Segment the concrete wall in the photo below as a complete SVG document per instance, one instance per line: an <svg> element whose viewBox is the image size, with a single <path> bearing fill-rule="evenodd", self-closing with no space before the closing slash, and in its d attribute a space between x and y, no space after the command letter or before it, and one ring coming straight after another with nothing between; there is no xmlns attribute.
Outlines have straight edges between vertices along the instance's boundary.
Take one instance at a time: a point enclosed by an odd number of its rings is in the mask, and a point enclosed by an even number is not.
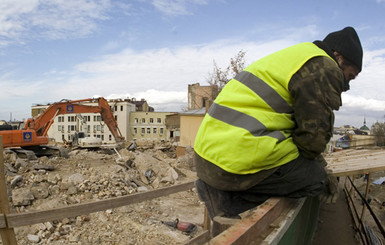
<svg viewBox="0 0 385 245"><path fill-rule="evenodd" d="M214 96L213 87L211 86L202 86L201 87L199 83L194 84L188 85L188 110L191 110L201 108L206 106L205 103L209 102L207 101L212 101Z"/></svg>
<svg viewBox="0 0 385 245"><path fill-rule="evenodd" d="M350 147L368 146L373 146L376 144L375 140L375 136L371 135L352 135L352 140L350 144Z"/></svg>
<svg viewBox="0 0 385 245"><path fill-rule="evenodd" d="M195 139L196 135L204 117L204 115L180 115L180 142L180 146L186 147L187 146L194 146Z"/></svg>

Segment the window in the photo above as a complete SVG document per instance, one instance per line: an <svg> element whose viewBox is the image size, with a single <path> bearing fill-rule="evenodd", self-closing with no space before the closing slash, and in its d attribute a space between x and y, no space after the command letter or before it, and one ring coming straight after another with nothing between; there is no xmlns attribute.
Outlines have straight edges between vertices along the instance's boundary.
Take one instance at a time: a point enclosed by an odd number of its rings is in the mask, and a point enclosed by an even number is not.
<svg viewBox="0 0 385 245"><path fill-rule="evenodd" d="M96 129L97 131L101 131L101 125L96 125Z"/></svg>
<svg viewBox="0 0 385 245"><path fill-rule="evenodd" d="M114 111L117 111L117 106L114 106Z"/></svg>
<svg viewBox="0 0 385 245"><path fill-rule="evenodd" d="M157 128L153 128L153 134L156 134L157 132Z"/></svg>
<svg viewBox="0 0 385 245"><path fill-rule="evenodd" d="M163 128L160 128L160 134L163 134Z"/></svg>
<svg viewBox="0 0 385 245"><path fill-rule="evenodd" d="M68 125L68 132L71 132L76 130L75 125Z"/></svg>
<svg viewBox="0 0 385 245"><path fill-rule="evenodd" d="M58 125L58 131L60 132L64 131L64 125Z"/></svg>
<svg viewBox="0 0 385 245"><path fill-rule="evenodd" d="M135 118L134 121L134 123L138 123L139 122L138 118Z"/></svg>
<svg viewBox="0 0 385 245"><path fill-rule="evenodd" d="M112 139L112 135L109 135L109 141L113 140Z"/></svg>
<svg viewBox="0 0 385 245"><path fill-rule="evenodd" d="M157 118L157 123L161 123L161 118Z"/></svg>
<svg viewBox="0 0 385 245"><path fill-rule="evenodd" d="M123 111L123 105L120 106L120 111Z"/></svg>
<svg viewBox="0 0 385 245"><path fill-rule="evenodd" d="M134 128L134 134L137 134L137 128Z"/></svg>
<svg viewBox="0 0 385 245"><path fill-rule="evenodd" d="M116 115L114 115L115 120L117 121L118 120L118 116Z"/></svg>
<svg viewBox="0 0 385 245"><path fill-rule="evenodd" d="M64 122L64 116L59 116L58 118L58 122Z"/></svg>
<svg viewBox="0 0 385 245"><path fill-rule="evenodd" d="M153 118L150 118L149 121L151 123L155 122L154 121Z"/></svg>
<svg viewBox="0 0 385 245"><path fill-rule="evenodd" d="M145 118L142 118L142 123L145 123L146 119L145 121Z"/></svg>
<svg viewBox="0 0 385 245"><path fill-rule="evenodd" d="M146 133L145 132L145 128L142 128L141 131L142 134Z"/></svg>
<svg viewBox="0 0 385 245"><path fill-rule="evenodd" d="M94 121L102 121L101 118L101 116L99 115L95 115L94 117Z"/></svg>
<svg viewBox="0 0 385 245"><path fill-rule="evenodd" d="M151 133L151 129L149 128L147 128L147 134L150 134Z"/></svg>
<svg viewBox="0 0 385 245"><path fill-rule="evenodd" d="M75 122L75 116L68 116L68 122Z"/></svg>

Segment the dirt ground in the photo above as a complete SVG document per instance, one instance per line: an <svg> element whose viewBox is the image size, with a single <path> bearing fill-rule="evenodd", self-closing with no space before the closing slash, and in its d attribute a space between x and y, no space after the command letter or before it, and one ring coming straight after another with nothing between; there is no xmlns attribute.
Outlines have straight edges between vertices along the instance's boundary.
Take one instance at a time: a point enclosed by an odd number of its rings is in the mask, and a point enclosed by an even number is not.
<svg viewBox="0 0 385 245"><path fill-rule="evenodd" d="M169 142L145 142L138 142L136 151L128 151L126 147L119 150L119 154L111 150L92 151L83 149L77 149L70 151L69 158L51 157L53 158L42 157L37 160L21 159L12 154L4 154L9 195L12 212L26 212L36 210L43 210L137 193L188 182L196 180L196 175L192 161L191 149L187 149L187 153L184 157L175 158L175 147ZM190 190L114 209L27 226L15 228L18 244L130 244L182 244L198 235L202 230L203 223L204 205L199 200L194 188ZM382 222L385 222L385 216L382 204L385 200L384 185L371 185L370 197L373 208ZM186 233L165 224L164 222L173 223L176 219L190 223L196 228L194 232ZM334 218L341 214L346 221L346 212L338 211L332 206L328 206L325 212ZM356 185L363 191L366 183L363 176L357 176ZM371 181L385 175L385 171L371 174ZM317 228L327 230L334 234L339 232L335 230L321 225ZM376 225L367 218L370 227ZM326 224L326 215L324 220L319 219L321 223Z"/></svg>
<svg viewBox="0 0 385 245"><path fill-rule="evenodd" d="M20 160L9 154L5 156L5 161L12 212L24 212L36 210L42 210L136 193L196 180L196 175L192 168L192 162L191 153L176 160L175 150L171 144L144 142L133 152L129 151L124 148L117 154L112 151L99 151L77 150L71 151L68 159L55 157L51 158L43 157L35 161ZM18 244L182 244L202 232L204 205L200 202L194 189L118 208L60 220L15 228ZM173 223L176 219L193 224L197 228L191 233L185 233L162 222ZM29 191L33 192L32 198Z"/></svg>

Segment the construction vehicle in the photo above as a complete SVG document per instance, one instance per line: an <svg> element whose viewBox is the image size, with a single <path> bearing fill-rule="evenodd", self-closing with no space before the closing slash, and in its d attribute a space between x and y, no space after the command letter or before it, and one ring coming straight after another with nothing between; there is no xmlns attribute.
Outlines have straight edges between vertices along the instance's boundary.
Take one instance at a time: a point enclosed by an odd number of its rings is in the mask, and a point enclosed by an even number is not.
<svg viewBox="0 0 385 245"><path fill-rule="evenodd" d="M107 126L114 137L117 143L123 142L124 140L108 103L104 98L101 97L97 98L92 98L80 100L64 100L51 104L45 111L35 118L32 118L27 120L23 129L13 130L1 130L0 133L3 137L3 147L12 149L14 151L21 154L26 154L28 158L31 154L31 151L38 156L47 155L57 155L61 156L65 155L65 151L61 148L47 145L49 141L47 134L50 127L53 123L56 116L64 114L81 113L99 113L102 119ZM98 106L85 105L81 103L86 102L97 102Z"/></svg>

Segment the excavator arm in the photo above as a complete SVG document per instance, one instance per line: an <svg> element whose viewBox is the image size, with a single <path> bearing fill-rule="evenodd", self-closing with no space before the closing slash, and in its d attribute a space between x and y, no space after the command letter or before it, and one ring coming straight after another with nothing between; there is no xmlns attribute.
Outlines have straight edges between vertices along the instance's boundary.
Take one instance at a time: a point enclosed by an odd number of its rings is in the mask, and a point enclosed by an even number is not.
<svg viewBox="0 0 385 245"><path fill-rule="evenodd" d="M64 114L77 113L99 113L102 119L108 127L117 142L120 142L124 140L124 138L119 130L118 125L115 119L108 103L106 99L101 97L99 98L94 98L79 100L71 100L73 101L63 100L53 104L48 107L42 114L37 117L32 119L28 119L25 124L25 130L35 130L37 136L46 136L48 131L50 127L53 123L56 116ZM83 102L98 102L97 106L84 105Z"/></svg>
<svg viewBox="0 0 385 245"><path fill-rule="evenodd" d="M118 125L109 106L107 101L101 97L99 98L94 98L79 100L64 100L52 104L41 114L35 118L28 119L25 124L25 128L21 130L4 130L0 131L0 135L3 135L3 145L5 148L10 147L20 147L24 148L44 145L48 143L47 133L50 127L53 123L56 116L64 114L77 113L99 113L102 119L108 127L114 137L116 142L120 142L124 141L124 138L119 130ZM95 106L81 104L84 102L95 102L99 104Z"/></svg>

